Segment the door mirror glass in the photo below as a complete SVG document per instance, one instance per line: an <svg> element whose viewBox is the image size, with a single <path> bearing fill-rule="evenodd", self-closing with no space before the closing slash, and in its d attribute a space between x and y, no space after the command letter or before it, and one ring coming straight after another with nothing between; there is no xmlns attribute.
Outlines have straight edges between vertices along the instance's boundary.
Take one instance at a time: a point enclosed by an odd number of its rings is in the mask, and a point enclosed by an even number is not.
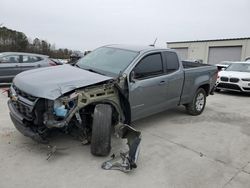
<svg viewBox="0 0 250 188"><path fill-rule="evenodd" d="M130 80L129 78L130 82L134 83L135 81L135 72L133 70L130 74Z"/></svg>

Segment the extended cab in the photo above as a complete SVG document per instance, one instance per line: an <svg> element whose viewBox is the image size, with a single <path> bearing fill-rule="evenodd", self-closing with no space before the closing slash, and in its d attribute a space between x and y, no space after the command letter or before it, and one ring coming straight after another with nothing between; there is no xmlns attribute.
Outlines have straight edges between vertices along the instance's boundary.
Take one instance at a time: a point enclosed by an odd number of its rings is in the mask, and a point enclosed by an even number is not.
<svg viewBox="0 0 250 188"><path fill-rule="evenodd" d="M37 141L46 142L46 137L52 128L58 128L68 133L75 129L82 133L88 138L91 143L91 152L96 155L107 155L110 150L111 127L121 124L129 124L133 121L181 105L185 106L189 114L194 115L200 115L205 108L206 98L213 90L217 76L217 67L209 65L189 62L181 62L178 57L177 53L173 50L150 47L127 46L121 45L111 45L98 48L78 61L76 66L65 65L28 71L22 73L16 76L10 89L8 105L10 110L10 116L16 128L24 135L32 138Z"/></svg>

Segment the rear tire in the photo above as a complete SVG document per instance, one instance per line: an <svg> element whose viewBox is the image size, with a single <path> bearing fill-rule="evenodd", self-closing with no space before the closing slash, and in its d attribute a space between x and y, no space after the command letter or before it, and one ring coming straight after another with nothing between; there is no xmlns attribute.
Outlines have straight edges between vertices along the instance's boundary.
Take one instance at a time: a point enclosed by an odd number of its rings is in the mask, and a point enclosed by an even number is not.
<svg viewBox="0 0 250 188"><path fill-rule="evenodd" d="M100 156L106 156L110 153L111 147L111 133L112 113L112 109L110 105L104 104L99 104L95 106L95 108L93 116L92 133L91 142L91 152L93 155Z"/></svg>
<svg viewBox="0 0 250 188"><path fill-rule="evenodd" d="M189 114L194 116L199 115L202 113L205 107L206 103L206 93L204 89L203 88L199 88L196 92L196 94L195 94L193 99L192 102L186 105L186 109Z"/></svg>

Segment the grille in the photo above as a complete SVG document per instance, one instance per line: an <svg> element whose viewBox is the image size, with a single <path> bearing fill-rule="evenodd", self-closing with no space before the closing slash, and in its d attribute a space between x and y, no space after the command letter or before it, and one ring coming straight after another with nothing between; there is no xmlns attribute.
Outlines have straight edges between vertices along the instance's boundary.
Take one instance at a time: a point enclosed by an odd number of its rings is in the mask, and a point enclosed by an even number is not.
<svg viewBox="0 0 250 188"><path fill-rule="evenodd" d="M250 88L243 87L244 90L250 91Z"/></svg>
<svg viewBox="0 0 250 188"><path fill-rule="evenodd" d="M236 90L241 91L240 87L238 85L227 83L220 83L216 86L219 88L222 88Z"/></svg>
<svg viewBox="0 0 250 188"><path fill-rule="evenodd" d="M242 81L249 81L250 83L250 78L246 78L242 79Z"/></svg>
<svg viewBox="0 0 250 188"><path fill-rule="evenodd" d="M236 83L240 81L239 80L238 78L230 78L230 82Z"/></svg>
<svg viewBox="0 0 250 188"><path fill-rule="evenodd" d="M22 114L27 120L32 120L33 118L32 112L31 112L29 107L25 105L18 101L12 101L12 103L18 112Z"/></svg>
<svg viewBox="0 0 250 188"><path fill-rule="evenodd" d="M222 82L223 81L228 82L229 78L228 80L228 77L222 77L220 78Z"/></svg>
<svg viewBox="0 0 250 188"><path fill-rule="evenodd" d="M18 95L19 95L33 102L37 99L37 98L24 92L16 87L17 86L13 85L13 88L17 94Z"/></svg>
<svg viewBox="0 0 250 188"><path fill-rule="evenodd" d="M12 101L12 103L18 112L24 116L26 120L32 120L33 118L33 113L30 109L32 108L29 105L25 104L18 100L16 101ZM37 98L22 91L15 86L14 85L12 86L18 96L21 96L26 99L33 102L36 101Z"/></svg>

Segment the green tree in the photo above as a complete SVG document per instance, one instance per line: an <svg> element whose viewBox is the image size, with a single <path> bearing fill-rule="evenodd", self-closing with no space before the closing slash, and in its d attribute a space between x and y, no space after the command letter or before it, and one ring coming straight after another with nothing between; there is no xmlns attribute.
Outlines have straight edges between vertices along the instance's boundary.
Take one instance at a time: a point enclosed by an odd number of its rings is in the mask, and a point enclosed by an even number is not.
<svg viewBox="0 0 250 188"><path fill-rule="evenodd" d="M9 29L6 27L0 25L0 52L10 51L29 52L43 54L48 55L53 58L69 58L71 53L72 53L72 50L66 49L60 49L56 50L55 45L55 44L51 45L50 43L45 40L40 40L39 38L35 38L32 42L32 40L27 38L27 37L24 33L17 31Z"/></svg>

